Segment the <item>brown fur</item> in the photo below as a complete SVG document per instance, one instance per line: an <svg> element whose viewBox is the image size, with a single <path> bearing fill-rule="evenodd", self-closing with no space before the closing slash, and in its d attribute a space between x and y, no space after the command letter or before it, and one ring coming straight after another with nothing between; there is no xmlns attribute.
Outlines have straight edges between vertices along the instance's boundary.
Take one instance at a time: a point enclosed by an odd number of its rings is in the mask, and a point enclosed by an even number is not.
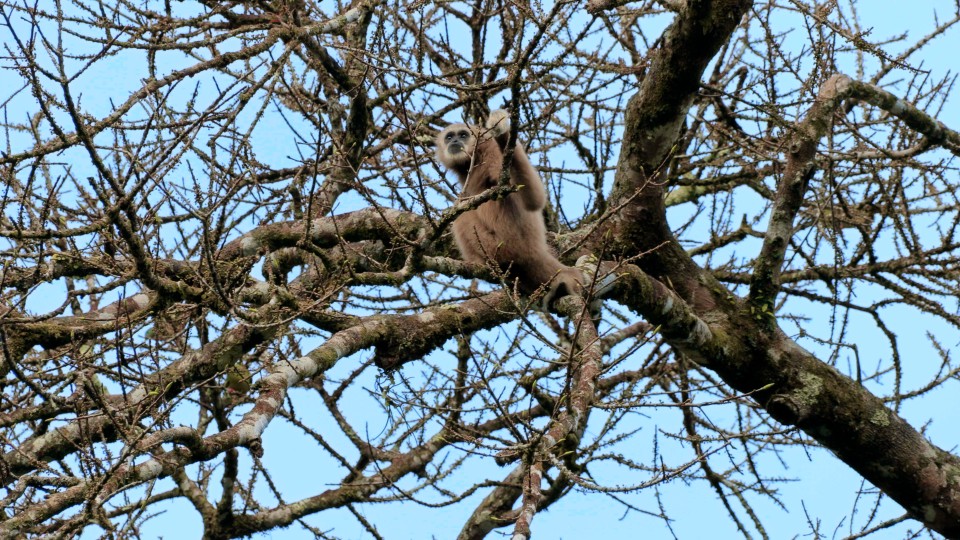
<svg viewBox="0 0 960 540"><path fill-rule="evenodd" d="M580 272L559 262L547 245L542 211L546 203L545 188L537 172L531 164L521 145L517 144L514 150L509 175L511 184L523 187L502 199L485 202L475 209L460 215L453 223L454 238L464 260L475 263L495 261L501 270L518 280L521 291L528 295L547 284L549 289L545 305L562 296L582 293L582 278ZM484 128L462 124L450 125L436 137L437 159L457 175L462 189L460 199L467 199L497 185L503 167L504 151L509 139L509 118L505 110L497 110L492 113Z"/></svg>

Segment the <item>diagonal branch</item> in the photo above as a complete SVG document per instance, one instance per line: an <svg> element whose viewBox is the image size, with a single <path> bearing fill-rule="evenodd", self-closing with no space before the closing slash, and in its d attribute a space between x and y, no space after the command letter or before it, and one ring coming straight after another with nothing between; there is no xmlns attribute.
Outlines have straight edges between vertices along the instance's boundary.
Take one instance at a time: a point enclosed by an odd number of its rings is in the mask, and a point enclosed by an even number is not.
<svg viewBox="0 0 960 540"><path fill-rule="evenodd" d="M689 110L697 95L704 70L730 36L752 4L745 0L716 0L685 3L673 22L658 40L659 46L651 51L649 68L637 92L628 102L625 115L623 140L611 198L611 207L632 199L632 204L622 212L621 225L629 230L633 239L646 240L633 245L642 251L672 238L664 217L662 172L666 161L670 156ZM622 247L629 252L637 251L630 243Z"/></svg>
<svg viewBox="0 0 960 540"><path fill-rule="evenodd" d="M802 204L809 180L814 175L818 141L827 134L832 125L831 121L836 110L847 98L854 98L871 103L903 121L907 126L922 134L929 145L940 146L960 157L960 135L913 105L876 86L851 79L844 74L836 74L824 83L815 102L803 120L795 129L790 142L786 166L774 200L774 204L761 252L756 260L750 286L749 301L755 312L770 314L780 288L782 268L788 243L793 234L795 218Z"/></svg>
<svg viewBox="0 0 960 540"><path fill-rule="evenodd" d="M805 350L776 327L772 331L745 310L712 317L709 324L695 315L690 307L672 291L634 266L624 265L618 269L621 300L657 326L666 341L687 357L716 372L734 389L749 395L780 423L799 427L930 528L950 538L960 538L960 458L935 446L882 401L859 384Z"/></svg>
<svg viewBox="0 0 960 540"><path fill-rule="evenodd" d="M775 196L770 219L760 254L756 259L748 298L753 307L760 313L772 314L773 306L780 283L780 274L789 240L793 234L793 224L804 198L810 178L814 175L817 143L831 128L833 115L846 96L840 93L836 76L831 78L822 86L815 102L803 120L795 129L789 144L787 163ZM773 317L766 317L771 323Z"/></svg>

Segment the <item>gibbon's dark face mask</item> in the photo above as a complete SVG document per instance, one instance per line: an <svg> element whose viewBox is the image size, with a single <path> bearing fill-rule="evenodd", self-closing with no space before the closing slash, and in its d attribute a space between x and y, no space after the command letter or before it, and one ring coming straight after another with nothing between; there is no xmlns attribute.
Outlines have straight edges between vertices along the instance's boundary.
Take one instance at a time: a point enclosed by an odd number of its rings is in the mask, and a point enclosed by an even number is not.
<svg viewBox="0 0 960 540"><path fill-rule="evenodd" d="M470 137L469 131L465 130L459 130L461 131L448 133L445 137L445 141L447 145L447 149L450 154L457 154L463 152L466 144Z"/></svg>

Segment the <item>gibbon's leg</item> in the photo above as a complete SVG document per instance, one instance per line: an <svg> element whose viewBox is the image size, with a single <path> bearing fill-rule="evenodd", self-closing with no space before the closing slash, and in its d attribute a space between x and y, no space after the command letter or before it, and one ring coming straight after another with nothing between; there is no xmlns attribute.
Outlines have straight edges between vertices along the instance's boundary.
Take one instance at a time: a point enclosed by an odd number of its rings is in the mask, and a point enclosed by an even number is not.
<svg viewBox="0 0 960 540"><path fill-rule="evenodd" d="M580 294L583 288L581 272L577 269L568 267L561 263L549 250L544 238L538 246L531 246L526 256L518 257L513 262L513 273L520 279L521 287L526 294L531 294L541 287L545 287L551 297L560 297L569 294Z"/></svg>
<svg viewBox="0 0 960 540"><path fill-rule="evenodd" d="M478 207L459 216L453 223L453 230L456 241L463 257L469 262L487 263L492 259L502 266L504 256L510 258L510 254L500 248L509 232L503 228L507 221L499 216L500 201L488 201Z"/></svg>
<svg viewBox="0 0 960 540"><path fill-rule="evenodd" d="M550 306L557 300L565 296L572 295L582 296L584 292L582 273L578 269L564 266L544 285L545 290L544 295L540 302L540 306L543 311L549 311Z"/></svg>
<svg viewBox="0 0 960 540"><path fill-rule="evenodd" d="M551 292L559 297L567 295L582 295L584 290L583 285L583 276L581 271L575 268L565 266L551 282Z"/></svg>
<svg viewBox="0 0 960 540"><path fill-rule="evenodd" d="M455 242L463 260L472 263L480 263L484 261L484 257L482 251L479 247L480 243L479 238L479 232L477 229L480 224L476 218L473 211L460 215L454 222L452 227L453 229Z"/></svg>

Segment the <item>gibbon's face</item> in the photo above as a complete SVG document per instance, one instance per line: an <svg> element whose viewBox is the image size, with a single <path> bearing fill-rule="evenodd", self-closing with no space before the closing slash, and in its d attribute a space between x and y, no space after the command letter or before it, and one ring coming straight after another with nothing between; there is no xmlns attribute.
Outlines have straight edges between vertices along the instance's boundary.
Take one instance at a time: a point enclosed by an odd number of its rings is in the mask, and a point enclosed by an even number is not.
<svg viewBox="0 0 960 540"><path fill-rule="evenodd" d="M456 162L470 159L470 154L472 153L475 139L468 126L461 124L450 126L443 131L438 138L438 146L449 160Z"/></svg>

